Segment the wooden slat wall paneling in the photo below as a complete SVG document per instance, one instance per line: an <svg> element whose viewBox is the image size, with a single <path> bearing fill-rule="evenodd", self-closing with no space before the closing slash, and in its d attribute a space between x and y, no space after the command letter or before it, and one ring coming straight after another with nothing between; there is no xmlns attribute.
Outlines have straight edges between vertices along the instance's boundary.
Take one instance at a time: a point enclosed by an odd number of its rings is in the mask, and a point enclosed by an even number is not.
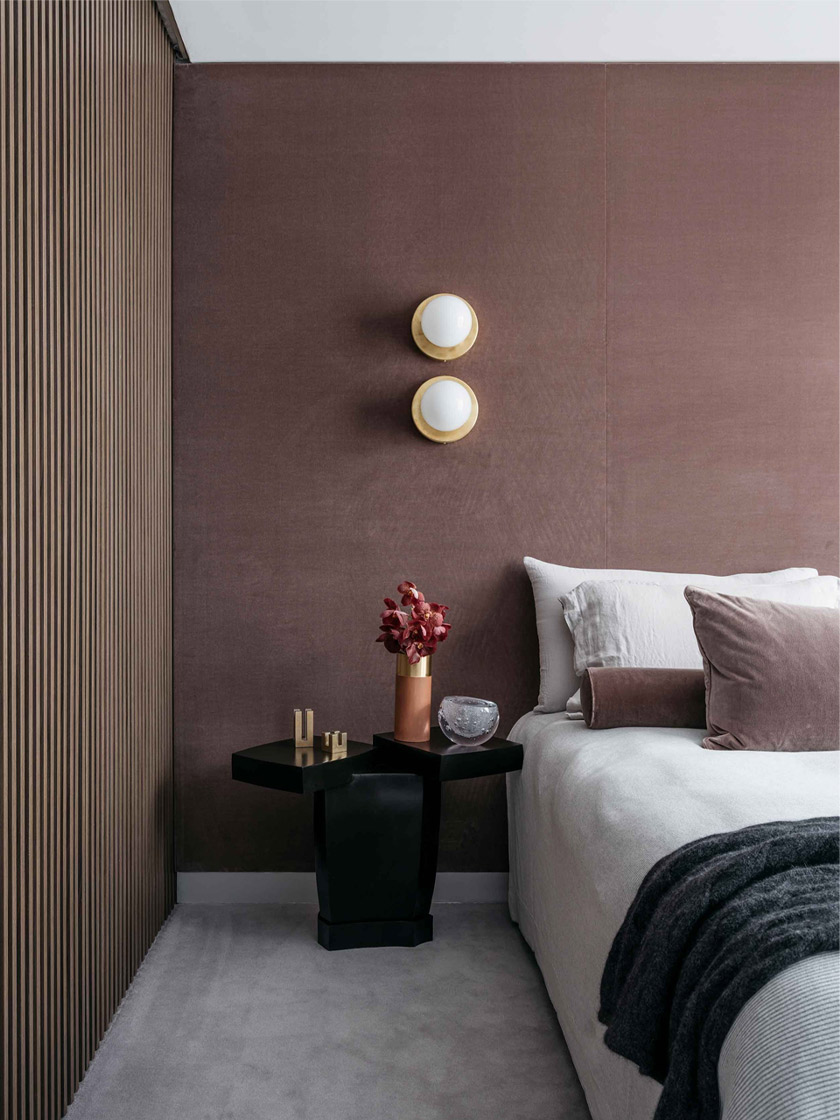
<svg viewBox="0 0 840 1120"><path fill-rule="evenodd" d="M0 757L0 986L0 1087L3 1120L56 1120L63 1114L133 974L174 902L172 845L170 393L172 48L151 0L12 0L0 6L0 325L2 453L0 463L2 753Z"/></svg>

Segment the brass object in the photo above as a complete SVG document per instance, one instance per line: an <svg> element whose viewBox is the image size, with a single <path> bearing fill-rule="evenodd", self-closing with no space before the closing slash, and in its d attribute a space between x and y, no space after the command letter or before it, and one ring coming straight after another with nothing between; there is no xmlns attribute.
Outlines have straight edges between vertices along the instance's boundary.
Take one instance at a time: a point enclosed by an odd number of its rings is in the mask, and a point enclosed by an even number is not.
<svg viewBox="0 0 840 1120"><path fill-rule="evenodd" d="M313 747L314 743L314 714L312 709L307 708L305 711L305 735L303 728L303 714L301 710L296 708L294 711L294 740L296 748Z"/></svg>
<svg viewBox="0 0 840 1120"><path fill-rule="evenodd" d="M407 655L403 653L397 653L397 665L396 672L398 676L405 677L430 677L432 674L432 653L421 658L419 662L413 664L409 662Z"/></svg>
<svg viewBox="0 0 840 1120"><path fill-rule="evenodd" d="M422 332L421 321L423 311L430 302L442 295L447 295L453 293L438 293L427 298L420 303L414 313L411 326L412 336L419 349L428 356L436 360L445 361L456 359L469 351L475 342L478 334L478 323L476 313L468 301L458 296L469 308L472 320L470 332L462 342L452 347L439 347L428 340Z"/></svg>
<svg viewBox="0 0 840 1120"><path fill-rule="evenodd" d="M450 375L442 375L427 380L419 387L414 396L411 408L413 422L422 435L435 442L447 444L458 441L463 438L474 428L478 415L478 404L476 396L471 387L461 380ZM444 432L431 427L424 418L421 411L421 405L422 397L430 386L442 380L454 381L464 387L471 398L471 408L469 417L465 423L458 428L450 431Z"/></svg>
<svg viewBox="0 0 840 1120"><path fill-rule="evenodd" d="M330 755L331 759L346 758L347 754L348 737L346 732L341 732L337 731L327 732L323 733L322 742L324 752Z"/></svg>

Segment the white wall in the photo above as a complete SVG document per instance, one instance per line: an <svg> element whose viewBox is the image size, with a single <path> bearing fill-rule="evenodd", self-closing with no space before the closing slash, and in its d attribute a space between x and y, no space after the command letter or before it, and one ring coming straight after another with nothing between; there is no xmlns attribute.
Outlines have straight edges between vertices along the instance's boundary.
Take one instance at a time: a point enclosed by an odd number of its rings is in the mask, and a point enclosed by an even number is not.
<svg viewBox="0 0 840 1120"><path fill-rule="evenodd" d="M374 61L378 62L471 61L832 61L840 58L840 5L831 0L536 0L170 0L192 61Z"/></svg>

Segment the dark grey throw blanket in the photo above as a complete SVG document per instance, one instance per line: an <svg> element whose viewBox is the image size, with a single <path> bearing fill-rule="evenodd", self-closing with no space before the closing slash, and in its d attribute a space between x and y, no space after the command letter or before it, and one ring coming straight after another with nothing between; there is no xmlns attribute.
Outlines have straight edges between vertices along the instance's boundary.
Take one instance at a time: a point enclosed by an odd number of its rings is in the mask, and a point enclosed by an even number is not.
<svg viewBox="0 0 840 1120"><path fill-rule="evenodd" d="M720 1109L716 1066L726 1034L745 1003L778 972L810 955L838 949L838 858L840 823L836 817L764 824L708 837L686 845L659 861L647 874L612 945L603 974L599 1018L607 1025L606 1046L637 1064L642 1072L664 1084L654 1120L717 1120Z"/></svg>

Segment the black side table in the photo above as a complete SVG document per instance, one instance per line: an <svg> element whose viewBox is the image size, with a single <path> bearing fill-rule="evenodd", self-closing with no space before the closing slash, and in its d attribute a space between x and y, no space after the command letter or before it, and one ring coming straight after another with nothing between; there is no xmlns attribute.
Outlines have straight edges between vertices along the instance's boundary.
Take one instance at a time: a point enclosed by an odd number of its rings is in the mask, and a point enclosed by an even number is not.
<svg viewBox="0 0 840 1120"><path fill-rule="evenodd" d="M313 793L319 905L318 940L326 949L390 946L415 946L432 939L432 918L429 912L436 874L440 817L440 782L521 769L523 746L497 737L478 747L456 747L435 727L427 743L406 743L395 739L392 733L374 735L373 745L349 742L346 757L333 758L314 747L296 751L293 740L285 740L237 752L232 755L233 779L296 793Z"/></svg>

